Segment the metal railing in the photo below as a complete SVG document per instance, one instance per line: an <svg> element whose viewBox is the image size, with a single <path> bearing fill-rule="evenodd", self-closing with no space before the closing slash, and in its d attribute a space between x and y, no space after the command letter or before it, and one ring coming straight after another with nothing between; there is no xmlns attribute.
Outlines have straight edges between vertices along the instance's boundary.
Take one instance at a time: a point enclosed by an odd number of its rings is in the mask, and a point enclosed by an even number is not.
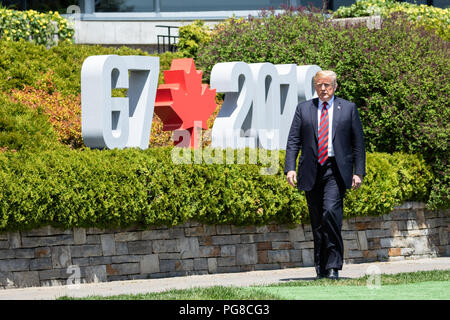
<svg viewBox="0 0 450 320"><path fill-rule="evenodd" d="M158 53L162 53L166 51L175 52L177 49L176 45L177 39L180 37L172 35L171 34L171 29L174 28L180 28L176 26L155 25L157 26L155 27L166 28L167 28L169 34L165 35L157 35L157 41ZM167 45L166 42L166 38L167 40ZM162 39L162 43L160 42Z"/></svg>

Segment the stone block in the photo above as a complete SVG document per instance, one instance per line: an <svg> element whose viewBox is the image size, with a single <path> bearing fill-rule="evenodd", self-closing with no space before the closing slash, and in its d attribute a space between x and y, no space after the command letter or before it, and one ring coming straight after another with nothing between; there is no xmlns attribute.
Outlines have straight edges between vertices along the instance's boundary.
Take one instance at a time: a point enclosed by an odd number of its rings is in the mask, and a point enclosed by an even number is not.
<svg viewBox="0 0 450 320"><path fill-rule="evenodd" d="M44 258L30 259L30 270L32 271L41 270L45 270L52 269L52 259L48 257Z"/></svg>
<svg viewBox="0 0 450 320"><path fill-rule="evenodd" d="M289 251L287 250L269 250L268 253L268 261L269 263L284 262L289 262L290 260Z"/></svg>
<svg viewBox="0 0 450 320"><path fill-rule="evenodd" d="M1 261L0 266L0 272L19 271L25 271L29 270L30 259L5 259Z"/></svg>
<svg viewBox="0 0 450 320"><path fill-rule="evenodd" d="M256 244L239 244L237 245L236 246L236 264L239 265L245 265L256 264L257 262L257 253Z"/></svg>
<svg viewBox="0 0 450 320"><path fill-rule="evenodd" d="M21 237L20 232L9 232L8 234L9 248L13 249L18 248L20 248L22 245Z"/></svg>
<svg viewBox="0 0 450 320"><path fill-rule="evenodd" d="M106 265L106 269L107 275L122 275L139 274L140 272L140 263L123 263L121 264L114 264Z"/></svg>
<svg viewBox="0 0 450 320"><path fill-rule="evenodd" d="M208 272L211 273L216 273L217 271L217 266L218 268L217 262L217 258L209 258L207 259L208 263Z"/></svg>
<svg viewBox="0 0 450 320"><path fill-rule="evenodd" d="M181 259L192 258L199 257L200 255L200 248L198 238L194 237L190 237L188 238L182 238L178 239L178 251L179 251L181 255Z"/></svg>
<svg viewBox="0 0 450 320"><path fill-rule="evenodd" d="M8 288L9 287L13 287L14 285L14 276L13 272L0 272L0 286Z"/></svg>
<svg viewBox="0 0 450 320"><path fill-rule="evenodd" d="M240 243L253 243L255 242L255 238L253 234L241 234L240 237Z"/></svg>
<svg viewBox="0 0 450 320"><path fill-rule="evenodd" d="M30 230L22 231L22 236L31 237L41 237L59 235L71 235L73 230L69 229L62 229L53 227L49 225Z"/></svg>
<svg viewBox="0 0 450 320"><path fill-rule="evenodd" d="M229 225L216 225L216 231L217 235L220 235L231 234L231 226Z"/></svg>
<svg viewBox="0 0 450 320"><path fill-rule="evenodd" d="M305 241L305 234L302 225L298 225L295 229L292 229L288 230L289 240L291 242L297 242Z"/></svg>
<svg viewBox="0 0 450 320"><path fill-rule="evenodd" d="M404 256L408 256L413 254L415 250L413 249L415 248L398 248L396 249L400 249L400 255Z"/></svg>
<svg viewBox="0 0 450 320"><path fill-rule="evenodd" d="M272 241L272 248L275 250L281 250L294 249L294 246L292 242L278 242L274 241L273 243Z"/></svg>
<svg viewBox="0 0 450 320"><path fill-rule="evenodd" d="M192 271L194 270L194 259L184 259L186 260L181 260L180 263L181 265L175 270Z"/></svg>
<svg viewBox="0 0 450 320"><path fill-rule="evenodd" d="M217 265L218 267L231 266L235 266L236 264L236 257L221 257L217 258Z"/></svg>
<svg viewBox="0 0 450 320"><path fill-rule="evenodd" d="M368 250L368 246L366 234L366 231L358 231L357 236L358 242L358 246L359 250Z"/></svg>
<svg viewBox="0 0 450 320"><path fill-rule="evenodd" d="M43 270L39 271L39 279L42 281L46 280L59 279L64 278L64 279L68 277L67 269L50 269L48 270Z"/></svg>
<svg viewBox="0 0 450 320"><path fill-rule="evenodd" d="M100 237L103 255L105 256L109 256L117 254L116 253L115 242L115 238L114 234L101 234Z"/></svg>
<svg viewBox="0 0 450 320"><path fill-rule="evenodd" d="M199 256L202 257L215 257L220 256L221 250L220 246L201 246L199 250Z"/></svg>
<svg viewBox="0 0 450 320"><path fill-rule="evenodd" d="M62 235L49 236L41 237L22 237L22 247L27 248L31 248L51 246L64 245L68 245L73 244L73 235L71 234L64 234Z"/></svg>
<svg viewBox="0 0 450 320"><path fill-rule="evenodd" d="M313 241L305 241L301 242L298 242L294 243L294 249L312 249L314 248L314 244Z"/></svg>
<svg viewBox="0 0 450 320"><path fill-rule="evenodd" d="M287 232L273 232L265 234L264 235L264 241L289 241L289 233Z"/></svg>
<svg viewBox="0 0 450 320"><path fill-rule="evenodd" d="M169 230L167 229L163 230L148 230L142 231L142 240L157 240L170 239L170 237Z"/></svg>
<svg viewBox="0 0 450 320"><path fill-rule="evenodd" d="M257 245L257 250L268 250L272 249L272 243L268 241L264 242L259 242L255 245Z"/></svg>
<svg viewBox="0 0 450 320"><path fill-rule="evenodd" d="M393 256L397 256L401 255L401 248L389 248L388 250L388 254L391 258Z"/></svg>
<svg viewBox="0 0 450 320"><path fill-rule="evenodd" d="M84 277L87 283L92 283L105 282L107 281L107 277L106 266L104 265L99 265L97 266L89 266L82 268L82 275L84 275Z"/></svg>
<svg viewBox="0 0 450 320"><path fill-rule="evenodd" d="M72 262L74 266L75 265L82 267L80 266L88 266L90 263L89 258L86 258L82 257L84 258L72 258Z"/></svg>
<svg viewBox="0 0 450 320"><path fill-rule="evenodd" d="M447 245L448 243L448 232L446 228L444 227L439 227L439 239L440 245Z"/></svg>
<svg viewBox="0 0 450 320"><path fill-rule="evenodd" d="M363 255L362 251L358 250L349 250L348 253L348 258L358 258L363 257Z"/></svg>
<svg viewBox="0 0 450 320"><path fill-rule="evenodd" d="M419 227L416 220L407 220L406 222L407 226L407 230L414 230L419 229Z"/></svg>
<svg viewBox="0 0 450 320"><path fill-rule="evenodd" d="M381 238L380 241L380 246L383 248L388 248L392 247L393 241L394 243L394 238L390 237L388 238Z"/></svg>
<svg viewBox="0 0 450 320"><path fill-rule="evenodd" d="M5 249L9 248L9 241L7 240L0 240L0 249Z"/></svg>
<svg viewBox="0 0 450 320"><path fill-rule="evenodd" d="M208 270L208 259L206 258L195 258L194 261L194 270Z"/></svg>
<svg viewBox="0 0 450 320"><path fill-rule="evenodd" d="M15 250L13 249L0 249L0 260L7 259L11 259L15 258Z"/></svg>
<svg viewBox="0 0 450 320"><path fill-rule="evenodd" d="M179 260L167 260L161 259L160 262L160 272L173 272L180 269L181 264Z"/></svg>
<svg viewBox="0 0 450 320"><path fill-rule="evenodd" d="M359 249L358 245L358 241L356 240L343 240L344 247L346 247L350 250L355 250Z"/></svg>
<svg viewBox="0 0 450 320"><path fill-rule="evenodd" d="M385 260L389 258L389 249L379 249L377 250L376 251L377 255L377 259L383 261L381 260Z"/></svg>
<svg viewBox="0 0 450 320"><path fill-rule="evenodd" d="M160 272L160 266L159 259L157 254L151 254L143 256L140 262L140 273L143 274L147 274L156 273Z"/></svg>
<svg viewBox="0 0 450 320"><path fill-rule="evenodd" d="M36 287L40 286L39 275L40 274L36 271L25 271L21 272L14 272L14 284L19 287Z"/></svg>
<svg viewBox="0 0 450 320"><path fill-rule="evenodd" d="M101 256L102 254L102 249L100 245L80 245L76 246L71 246L71 254L72 258L75 257L82 257Z"/></svg>
<svg viewBox="0 0 450 320"><path fill-rule="evenodd" d="M302 250L289 250L289 255L291 263L292 262L301 262L302 260Z"/></svg>
<svg viewBox="0 0 450 320"><path fill-rule="evenodd" d="M125 242L116 242L115 245L116 251L116 255L124 255L128 254L128 244Z"/></svg>
<svg viewBox="0 0 450 320"><path fill-rule="evenodd" d="M222 236L217 235L215 236L211 236L211 240L213 245L217 245L234 244L240 243L240 235L220 235Z"/></svg>
<svg viewBox="0 0 450 320"><path fill-rule="evenodd" d="M86 231L86 229L84 228L73 228L73 234L74 244L77 245L85 244L87 240Z"/></svg>
<svg viewBox="0 0 450 320"><path fill-rule="evenodd" d="M115 241L119 242L122 241L136 241L141 240L142 234L141 232L120 232L114 234L115 238Z"/></svg>
<svg viewBox="0 0 450 320"><path fill-rule="evenodd" d="M112 256L97 256L95 257L89 257L89 265L102 265L111 264L112 262Z"/></svg>
<svg viewBox="0 0 450 320"><path fill-rule="evenodd" d="M171 240L153 240L153 253L170 252L178 252L179 250L178 245L178 241L175 239Z"/></svg>
<svg viewBox="0 0 450 320"><path fill-rule="evenodd" d="M390 233L389 230L381 229L373 229L369 230L365 230L367 238L380 238L384 237L389 236Z"/></svg>
<svg viewBox="0 0 450 320"><path fill-rule="evenodd" d="M185 237L185 233L183 228L179 227L174 227L169 229L169 238L172 239L176 239L183 238Z"/></svg>
<svg viewBox="0 0 450 320"><path fill-rule="evenodd" d="M303 266L305 267L309 267L314 266L314 254L313 249L303 249L302 252L302 256Z"/></svg>
<svg viewBox="0 0 450 320"><path fill-rule="evenodd" d="M257 251L258 260L258 264L265 264L269 263L268 256L268 251L266 250L262 250L264 251Z"/></svg>
<svg viewBox="0 0 450 320"><path fill-rule="evenodd" d="M149 240L145 241L145 240L141 241L138 241L128 242L128 254L152 254L153 252L153 241Z"/></svg>
<svg viewBox="0 0 450 320"><path fill-rule="evenodd" d="M71 261L71 251L69 246L58 246L56 247L52 247L51 251L52 259L52 264L53 268L65 268L72 264Z"/></svg>
<svg viewBox="0 0 450 320"><path fill-rule="evenodd" d="M15 250L15 258L34 258L35 256L35 254L34 249L30 248L26 248L28 249L13 249L14 252Z"/></svg>
<svg viewBox="0 0 450 320"><path fill-rule="evenodd" d="M220 255L223 257L236 256L236 245L224 245L222 246L221 247L221 251Z"/></svg>
<svg viewBox="0 0 450 320"><path fill-rule="evenodd" d="M357 239L357 231L341 231L342 238L345 240L353 240Z"/></svg>

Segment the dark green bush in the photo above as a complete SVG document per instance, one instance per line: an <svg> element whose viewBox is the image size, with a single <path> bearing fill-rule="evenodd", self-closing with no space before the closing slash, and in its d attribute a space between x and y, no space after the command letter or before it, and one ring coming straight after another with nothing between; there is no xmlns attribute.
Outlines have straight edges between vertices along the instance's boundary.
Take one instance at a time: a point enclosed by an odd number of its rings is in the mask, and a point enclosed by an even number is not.
<svg viewBox="0 0 450 320"><path fill-rule="evenodd" d="M138 49L132 49L127 47L113 48L96 45L77 45L65 42L49 49L44 46L34 44L24 41L10 42L12 41L0 41L0 91L9 92L12 88L22 89L24 85L36 86L37 82L44 79L46 73L53 72L52 78L57 90L64 94L69 94L78 95L80 92L80 82L81 68L84 61L87 57L94 55L116 54L119 55L149 55L145 52ZM160 55L160 84L162 81L162 71L169 69L172 59L181 57L180 53L165 53Z"/></svg>
<svg viewBox="0 0 450 320"><path fill-rule="evenodd" d="M431 207L450 207L450 166L449 162L450 126L450 111L448 100L450 89L450 43L423 29L412 25L401 16L383 20L381 29L367 29L366 25L338 27L321 16L300 12L288 12L276 15L263 13L261 17L242 20L231 20L216 27L210 42L200 47L197 62L198 68L205 70L204 74L207 79L211 69L216 63L225 61L266 62L281 64L293 63L299 65L317 64L323 69L332 69L337 73L339 86L336 95L355 102L359 107L365 133L367 151L420 153L433 168L436 178L430 186L432 192L427 204Z"/></svg>
<svg viewBox="0 0 450 320"><path fill-rule="evenodd" d="M191 219L210 224L259 225L272 221L280 223L299 223L308 221L307 207L304 196L286 182L283 172L284 152L279 152L278 173L274 175L261 175L260 170L265 164L173 164L171 157L171 147L142 150L133 149L105 151L91 150L71 150L63 149L30 154L6 152L0 154L0 231L34 228L49 224L61 228L84 227L113 228L130 226L177 225ZM378 215L389 212L395 205L411 199L419 200L427 197L427 188L431 178L430 172L422 160L415 156L379 154L367 154L368 172L364 186L360 190L349 192L346 199L345 216Z"/></svg>
<svg viewBox="0 0 450 320"><path fill-rule="evenodd" d="M34 110L19 103L15 103L11 102L8 96L0 92L0 149L6 150L25 151L25 150L33 152L40 150L57 148L58 144L56 135L52 129L47 116L43 114L42 109Z"/></svg>

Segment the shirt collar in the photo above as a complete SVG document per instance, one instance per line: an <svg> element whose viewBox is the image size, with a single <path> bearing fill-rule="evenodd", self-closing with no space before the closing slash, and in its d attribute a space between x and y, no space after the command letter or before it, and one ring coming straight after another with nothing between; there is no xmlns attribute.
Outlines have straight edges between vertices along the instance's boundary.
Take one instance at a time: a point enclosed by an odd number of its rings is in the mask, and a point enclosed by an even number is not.
<svg viewBox="0 0 450 320"><path fill-rule="evenodd" d="M328 109L333 105L334 99L334 94L331 99L327 102L327 109ZM319 100L319 105L321 110L323 107L323 101L320 100L320 97Z"/></svg>

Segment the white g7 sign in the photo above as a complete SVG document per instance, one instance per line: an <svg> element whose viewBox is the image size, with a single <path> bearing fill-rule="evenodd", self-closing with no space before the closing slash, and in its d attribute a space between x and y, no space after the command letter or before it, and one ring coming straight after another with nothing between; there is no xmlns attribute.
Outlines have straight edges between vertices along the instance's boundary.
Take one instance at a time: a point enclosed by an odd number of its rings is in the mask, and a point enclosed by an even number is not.
<svg viewBox="0 0 450 320"><path fill-rule="evenodd" d="M225 93L225 99L212 128L212 147L229 148L262 148L271 150L285 149L290 127L298 101L312 99L315 93L311 78L322 69L315 65L298 66L294 64L278 65L263 63L226 62L216 64L211 71L211 86L216 92ZM151 130L159 72L159 57L133 56L101 55L88 57L83 64L81 74L82 134L85 145L91 148L108 149L131 147L148 148ZM111 89L128 89L127 97L111 97Z"/></svg>
<svg viewBox="0 0 450 320"><path fill-rule="evenodd" d="M83 64L81 72L82 131L83 140L86 146L93 148L112 148L138 147L142 149L148 148L150 136L159 71L159 57L136 56L100 55L88 57ZM128 89L127 98L117 97L111 97L111 90L120 88Z"/></svg>
<svg viewBox="0 0 450 320"><path fill-rule="evenodd" d="M273 150L286 148L286 144L295 109L299 101L307 100L313 98L315 94L312 79L316 72L322 69L316 65L298 66L294 64L276 65L269 63L259 63L249 64L242 62L217 63L213 68L211 74L211 87L218 92L225 93L225 99L212 128L212 147L230 148L259 147Z"/></svg>

